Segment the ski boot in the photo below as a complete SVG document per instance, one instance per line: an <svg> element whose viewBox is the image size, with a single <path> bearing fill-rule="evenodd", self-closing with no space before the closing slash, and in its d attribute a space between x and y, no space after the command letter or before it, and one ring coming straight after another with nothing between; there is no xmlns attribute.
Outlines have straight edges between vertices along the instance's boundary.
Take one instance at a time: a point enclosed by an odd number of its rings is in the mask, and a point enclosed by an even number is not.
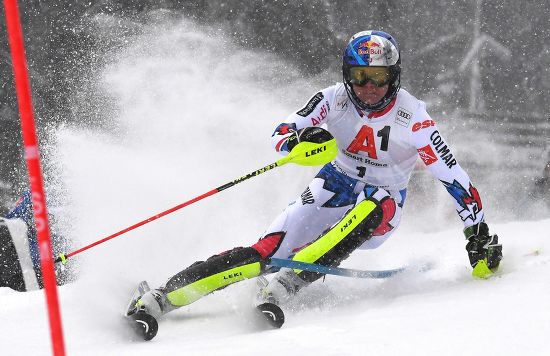
<svg viewBox="0 0 550 356"><path fill-rule="evenodd" d="M301 279L292 269L286 268L282 268L269 283L266 278L262 276L258 280L258 284L260 288L257 297L258 301L263 301L273 303L278 305L287 303L301 288L309 284L309 283Z"/></svg>

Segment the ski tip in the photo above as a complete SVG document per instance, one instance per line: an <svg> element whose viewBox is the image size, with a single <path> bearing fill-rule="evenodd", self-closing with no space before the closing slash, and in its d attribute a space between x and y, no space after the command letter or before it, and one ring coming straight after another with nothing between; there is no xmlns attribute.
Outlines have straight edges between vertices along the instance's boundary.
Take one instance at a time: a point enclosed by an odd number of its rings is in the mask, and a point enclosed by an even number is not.
<svg viewBox="0 0 550 356"><path fill-rule="evenodd" d="M142 311L139 311L129 316L133 329L143 340L148 341L154 338L158 331L158 323L156 319L152 316Z"/></svg>
<svg viewBox="0 0 550 356"><path fill-rule="evenodd" d="M256 307L261 313L265 319L272 328L281 328L285 321L285 317L283 312L280 307L275 304L267 302L259 305Z"/></svg>

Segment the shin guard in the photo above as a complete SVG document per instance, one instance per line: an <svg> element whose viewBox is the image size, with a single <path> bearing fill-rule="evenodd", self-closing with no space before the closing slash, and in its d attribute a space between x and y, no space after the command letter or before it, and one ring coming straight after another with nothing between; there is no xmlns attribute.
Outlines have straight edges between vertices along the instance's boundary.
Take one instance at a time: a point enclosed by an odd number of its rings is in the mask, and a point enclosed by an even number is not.
<svg viewBox="0 0 550 356"><path fill-rule="evenodd" d="M336 267L354 251L372 236L374 230L381 224L383 217L383 211L378 201L367 199L362 201L344 215L340 221L313 242L302 249L293 257L293 260L303 262L320 264L326 266ZM294 270L301 280L311 283L324 275L323 274L308 271Z"/></svg>
<svg viewBox="0 0 550 356"><path fill-rule="evenodd" d="M187 305L214 291L221 289L231 284L247 279L259 276L266 268L265 261L257 250L251 247L245 248L237 248L211 257L205 261L195 263L183 271L172 277L161 290L166 296L167 301L175 308Z"/></svg>

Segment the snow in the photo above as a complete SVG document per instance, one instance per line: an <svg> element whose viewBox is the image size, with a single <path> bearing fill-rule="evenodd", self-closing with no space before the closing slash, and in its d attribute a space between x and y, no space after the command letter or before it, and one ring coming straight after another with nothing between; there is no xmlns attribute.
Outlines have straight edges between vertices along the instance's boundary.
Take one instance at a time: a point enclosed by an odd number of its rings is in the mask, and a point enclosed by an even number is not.
<svg viewBox="0 0 550 356"><path fill-rule="evenodd" d="M69 355L282 355L489 355L548 354L550 350L546 338L550 331L550 284L550 219L535 221L494 221L490 218L498 213L485 205L486 215L492 232L498 234L503 245L504 260L498 273L489 280L472 279L459 219L452 211L451 198L438 204L406 205L402 225L389 241L376 250L356 252L342 264L343 268L384 269L428 261L434 266L427 272L409 272L383 280L357 279L329 276L303 290L294 300L284 307L287 321L281 330L257 331L250 319L256 282L246 281L226 288L163 317L157 337L149 342L137 341L127 329L122 314L133 288L145 278L153 288L195 261L232 247L251 245L283 207L303 190L316 169L288 165L258 176L74 257L80 272L77 281L58 288L66 348ZM114 125L97 129L69 126L58 128L50 155L61 176L49 184L50 194L62 201L70 215L61 229L81 247L264 166L279 158L270 148L268 138L276 124L315 90L318 84L301 80L287 64L269 55L239 49L223 38L185 22L167 25L155 25L128 41L129 45L112 56L106 69L97 75L98 86L114 97L118 107L111 113ZM49 355L51 346L43 291L20 293L0 287L0 349L2 355Z"/></svg>
<svg viewBox="0 0 550 356"><path fill-rule="evenodd" d="M255 284L247 281L230 287L165 316L161 321L158 336L150 342L135 341L125 326L121 314L126 302L125 296L109 287L111 276L102 275L103 284L87 277L59 288L66 342L68 354L82 355L167 354L200 355L278 355L285 354L346 355L368 354L385 355L455 355L476 354L499 355L541 355L550 352L546 338L550 330L550 317L546 312L550 307L548 276L550 272L550 220L492 225L493 231L498 232L504 247L505 258L497 275L486 281L471 278L466 255L460 246L463 242L455 229L431 234L400 234L378 250L357 253L344 265L348 267L383 268L406 264L414 260L429 260L435 264L432 269L423 273L412 272L380 281L328 276L325 281L311 285L285 307L287 321L280 330L256 331L249 319ZM43 292L18 293L2 287L0 291L2 323L1 330L3 355L48 355L50 346ZM112 270L125 269L124 259L120 258ZM159 261L148 261L160 271ZM127 288L126 297L132 292Z"/></svg>

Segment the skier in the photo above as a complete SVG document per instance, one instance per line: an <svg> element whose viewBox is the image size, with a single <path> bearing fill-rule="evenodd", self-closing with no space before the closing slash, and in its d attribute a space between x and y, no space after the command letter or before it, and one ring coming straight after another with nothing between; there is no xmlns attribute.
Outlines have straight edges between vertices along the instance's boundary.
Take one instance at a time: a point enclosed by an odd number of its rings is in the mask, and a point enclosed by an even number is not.
<svg viewBox="0 0 550 356"><path fill-rule="evenodd" d="M127 315L142 313L156 318L172 310L191 303L212 292L244 279L256 277L269 272L266 265L271 257L288 258L298 261L336 267L355 250L376 248L389 238L399 224L411 173L419 156L432 174L442 182L454 201L458 214L465 226L466 248L474 276L486 278L496 270L502 257L501 248L496 235L490 235L479 195L434 121L426 112L425 104L400 87L401 61L397 42L391 35L381 31L365 31L355 34L350 40L343 54L343 81L318 92L299 110L291 115L277 127L271 140L276 151L286 155L300 142L323 143L335 137L338 144L338 155L333 161L323 166L302 194L293 202L272 222L258 242L248 247L239 247L197 262L170 278L164 286L146 292L131 301ZM261 292L262 299L280 304L307 285L323 276L318 273L282 268Z"/></svg>
<svg viewBox="0 0 550 356"><path fill-rule="evenodd" d="M17 291L25 291L36 290L42 287L42 282L40 266L40 258L33 219L31 196L30 191L26 191L15 206L4 218L0 218L0 287L9 287Z"/></svg>
<svg viewBox="0 0 550 356"><path fill-rule="evenodd" d="M40 256L33 214L31 192L26 190L13 209L6 214L4 218L0 217L0 287L8 287L17 291L30 291L43 288L42 276L40 262ZM58 284L63 284L74 278L72 267L67 265L63 268L57 264L56 275ZM51 234L53 253L60 249L66 247L66 242L59 234Z"/></svg>

